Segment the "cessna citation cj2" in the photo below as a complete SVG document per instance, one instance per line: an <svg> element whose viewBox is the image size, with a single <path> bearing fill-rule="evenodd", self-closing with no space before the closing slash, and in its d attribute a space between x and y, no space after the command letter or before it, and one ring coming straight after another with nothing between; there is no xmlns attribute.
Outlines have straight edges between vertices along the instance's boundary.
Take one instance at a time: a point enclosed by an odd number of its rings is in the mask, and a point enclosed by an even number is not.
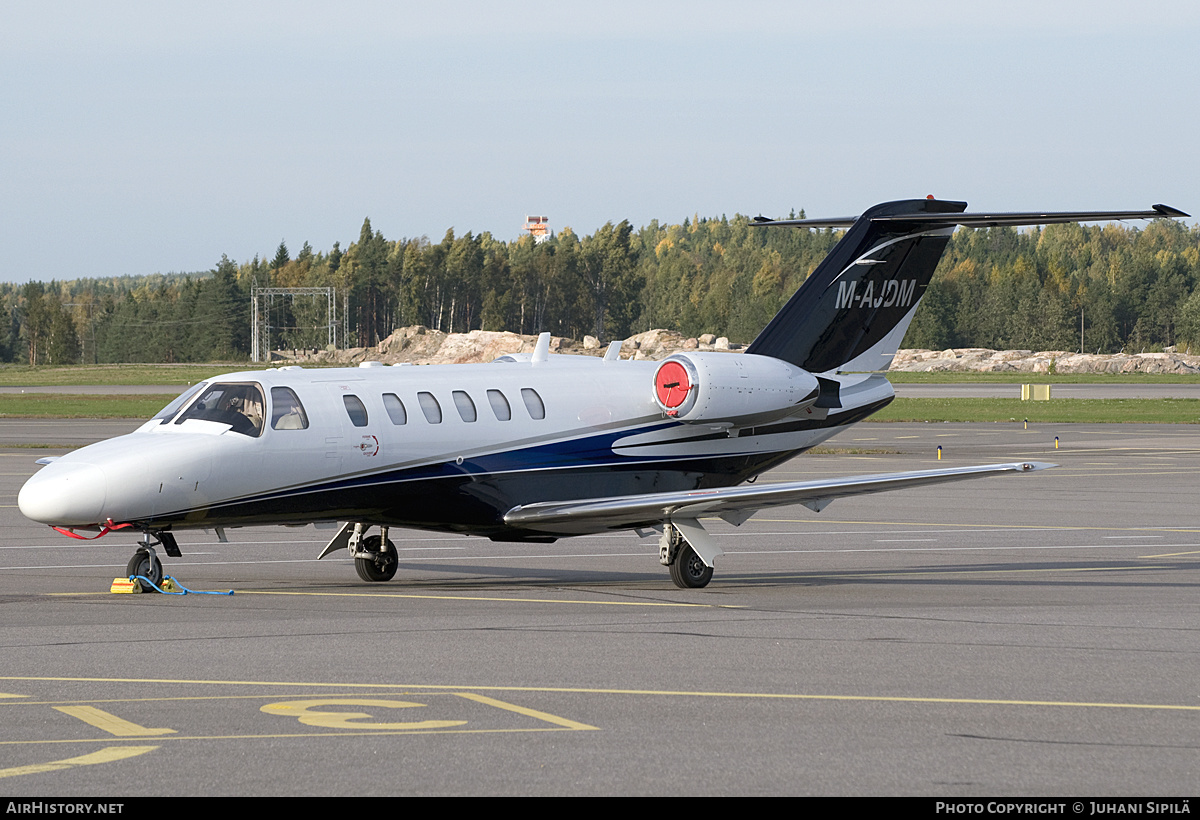
<svg viewBox="0 0 1200 820"><path fill-rule="evenodd" d="M842 479L736 486L820 443L891 402L895 392L884 376L956 226L982 227L1188 216L1168 206L1125 212L965 213L966 203L929 198L881 203L855 218L754 221L756 227L847 228L846 234L744 353L680 352L660 362L619 360L616 341L602 359L548 354L549 334L542 334L533 353L505 355L490 364L309 370L290 367L217 376L190 389L135 431L52 460L21 488L18 505L25 516L74 536L126 528L143 533L127 571L159 582L163 570L155 547L179 557L175 531L210 528L223 540L225 527L342 522L343 526L321 555L348 548L362 580L387 582L397 572L397 552L387 533L393 526L470 534L501 541L551 542L561 537L617 530L660 531L659 556L678 587L705 587L722 552L700 521L714 515L738 526L760 509L798 503L818 512L836 498L964 479L1034 471L1054 465L1022 462L860 476Z"/></svg>

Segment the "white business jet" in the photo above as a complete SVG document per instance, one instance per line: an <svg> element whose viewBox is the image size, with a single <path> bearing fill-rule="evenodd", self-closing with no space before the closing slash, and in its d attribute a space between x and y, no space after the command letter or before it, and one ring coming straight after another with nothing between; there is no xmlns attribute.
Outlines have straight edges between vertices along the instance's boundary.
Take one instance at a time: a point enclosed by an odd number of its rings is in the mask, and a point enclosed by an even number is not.
<svg viewBox="0 0 1200 820"><path fill-rule="evenodd" d="M336 370L289 367L216 376L188 390L134 432L53 459L19 491L21 513L77 538L126 528L143 534L127 571L159 583L163 572L156 546L178 558L177 531L205 527L224 540L224 528L268 524L344 524L320 557L348 548L364 581L390 581L397 571L397 553L388 530L401 527L485 536L495 541L551 542L560 537L618 530L661 533L658 556L680 588L705 587L722 552L700 520L714 515L738 526L760 509L798 503L818 512L836 498L978 477L1025 473L1054 465L1019 462L761 485L745 483L887 405L895 395L883 372L888 368L956 225L982 227L1188 216L1162 204L1147 211L969 214L964 203L927 198L878 204L858 217L772 221L760 218L751 224L800 228L848 227L846 234L744 353L679 352L660 362L619 360L619 341L601 358L549 354L549 334L542 334L533 353L506 355L489 364L412 367L376 365Z"/></svg>

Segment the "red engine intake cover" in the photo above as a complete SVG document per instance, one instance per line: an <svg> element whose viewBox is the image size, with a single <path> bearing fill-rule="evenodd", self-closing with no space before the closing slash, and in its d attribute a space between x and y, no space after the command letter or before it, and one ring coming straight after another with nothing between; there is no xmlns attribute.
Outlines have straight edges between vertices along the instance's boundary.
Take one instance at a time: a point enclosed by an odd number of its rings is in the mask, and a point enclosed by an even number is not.
<svg viewBox="0 0 1200 820"><path fill-rule="evenodd" d="M656 374L655 385L658 401L664 406L670 408L677 408L684 402L691 387L687 371L683 365L674 361L667 361L659 369Z"/></svg>

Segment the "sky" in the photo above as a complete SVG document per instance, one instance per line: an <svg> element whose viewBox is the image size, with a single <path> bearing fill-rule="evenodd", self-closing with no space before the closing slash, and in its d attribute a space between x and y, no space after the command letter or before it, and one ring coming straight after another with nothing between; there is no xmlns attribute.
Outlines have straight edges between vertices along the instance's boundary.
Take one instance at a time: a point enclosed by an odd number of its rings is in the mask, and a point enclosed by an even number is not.
<svg viewBox="0 0 1200 820"><path fill-rule="evenodd" d="M1200 214L1200 4L1175 0L1059 2L706 2L304 2L70 2L5 0L0 5L0 282L209 270L225 255L238 262L272 256L282 240L294 255L307 240L317 252L356 241L365 217L388 239L488 231L501 240L517 239L526 214L547 215L553 230L590 234L608 221L677 223L697 215L853 215L880 201L928 195L969 201L972 210L1141 209L1160 202Z"/></svg>

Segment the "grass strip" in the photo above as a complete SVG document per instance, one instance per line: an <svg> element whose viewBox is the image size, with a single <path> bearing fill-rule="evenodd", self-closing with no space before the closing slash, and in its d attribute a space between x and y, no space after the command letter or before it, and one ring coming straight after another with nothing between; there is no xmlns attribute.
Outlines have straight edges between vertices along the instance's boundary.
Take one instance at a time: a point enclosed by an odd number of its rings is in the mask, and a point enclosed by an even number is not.
<svg viewBox="0 0 1200 820"><path fill-rule="evenodd" d="M1020 372L988 373L972 372L921 372L889 371L885 374L890 382L900 384L1185 384L1200 383L1200 374L1161 374L1139 373L1104 374L1096 373L1085 374L1063 373L1055 374Z"/></svg>
<svg viewBox="0 0 1200 820"><path fill-rule="evenodd" d="M115 418L149 419L176 397L172 394L117 395L65 394L2 394L0 398L0 418L106 419Z"/></svg>
<svg viewBox="0 0 1200 820"><path fill-rule="evenodd" d="M86 386L109 385L173 385L182 388L220 374L239 371L263 369L265 365L245 363L236 364L214 363L173 365L159 364L124 364L102 365L46 366L35 367L14 365L0 366L0 386Z"/></svg>

